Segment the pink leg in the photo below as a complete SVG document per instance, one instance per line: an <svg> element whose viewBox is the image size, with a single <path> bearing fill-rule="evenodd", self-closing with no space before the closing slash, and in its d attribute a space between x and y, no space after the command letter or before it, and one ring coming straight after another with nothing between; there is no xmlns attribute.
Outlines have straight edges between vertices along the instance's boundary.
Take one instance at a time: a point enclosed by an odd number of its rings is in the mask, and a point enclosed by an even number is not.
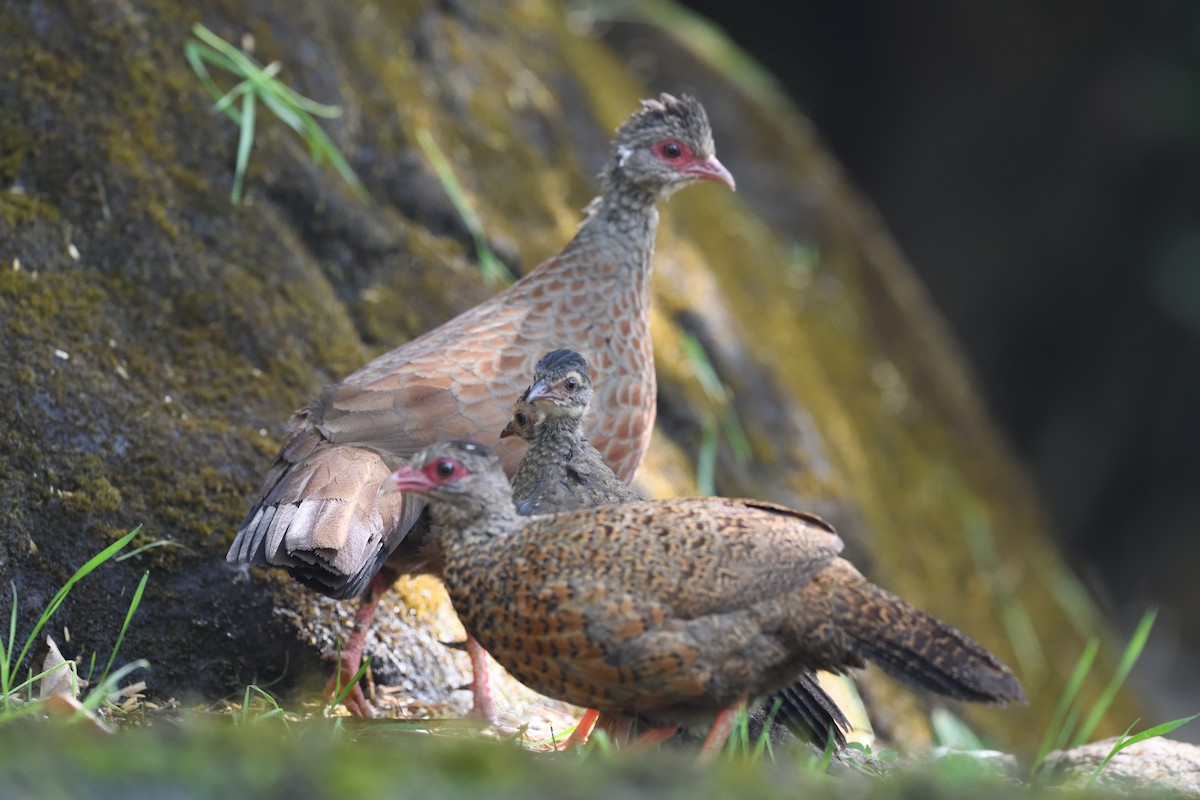
<svg viewBox="0 0 1200 800"><path fill-rule="evenodd" d="M496 712L494 700L491 690L489 658L486 652L476 639L468 634L466 647L470 660L473 674L472 683L473 703L470 716L482 719L493 725L496 719Z"/></svg>
<svg viewBox="0 0 1200 800"><path fill-rule="evenodd" d="M326 684L323 694L326 699L332 699L338 696L353 680L361 665L365 641L382 595L391 585L390 577L380 573L372 579L357 608L351 633L342 647L336 671ZM353 716L369 718L374 716L374 709L366 698L359 684L355 683L342 701Z"/></svg>
<svg viewBox="0 0 1200 800"><path fill-rule="evenodd" d="M568 750L586 744L602 712L592 709L588 709L581 718L571 735L561 744L557 746L557 750Z"/></svg>
<svg viewBox="0 0 1200 800"><path fill-rule="evenodd" d="M729 737L738 714L745 704L745 700L741 700L719 712L713 723L708 736L702 746L697 759L697 763L706 763L712 760L720 753Z"/></svg>
<svg viewBox="0 0 1200 800"><path fill-rule="evenodd" d="M647 749L652 746L668 740L675 735L678 730L678 726L665 726L661 727L649 728L641 732L634 742L633 747L639 750Z"/></svg>

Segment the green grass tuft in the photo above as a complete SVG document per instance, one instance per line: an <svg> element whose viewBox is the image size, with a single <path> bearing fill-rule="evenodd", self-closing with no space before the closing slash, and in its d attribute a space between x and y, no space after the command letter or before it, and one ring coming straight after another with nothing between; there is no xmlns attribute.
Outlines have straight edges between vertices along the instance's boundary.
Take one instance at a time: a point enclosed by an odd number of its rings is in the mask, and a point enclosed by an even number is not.
<svg viewBox="0 0 1200 800"><path fill-rule="evenodd" d="M7 637L0 638L0 723L36 711L38 703L33 700L32 691L37 682L62 669L72 670L72 680L78 680L74 662L65 661L49 669L34 674L32 667L24 680L18 680L21 668L43 629L77 583L105 563L115 558L142 530L139 525L79 567L57 592L43 611L15 658L14 651L17 638L18 597L15 584L11 585L13 600ZM150 666L147 662L139 660L126 665L114 673L109 672L134 614L139 606L148 578L148 572L143 577L133 597L106 666L96 686L82 704L89 710L95 710L117 690L118 681L133 670ZM93 653L89 676L95 664L95 657Z"/></svg>
<svg viewBox="0 0 1200 800"><path fill-rule="evenodd" d="M1124 749L1145 740L1159 736L1163 736L1186 724L1200 717L1199 713L1190 716L1163 723L1131 736L1128 734L1140 719L1130 725L1113 746L1107 756L1089 777L1086 785L1090 787L1113 758Z"/></svg>
<svg viewBox="0 0 1200 800"><path fill-rule="evenodd" d="M282 64L274 62L265 67L202 25L198 24L191 29L196 39L185 43L185 56L198 78L214 99L213 113L223 113L237 124L240 130L231 202L238 204L242 200L244 177L254 140L257 106L260 102L304 140L314 163L329 162L360 199L368 199L367 192L341 153L317 123L315 116L329 119L341 116L340 107L318 103L297 93L277 78ZM218 86L208 69L210 64L241 80L226 93Z"/></svg>
<svg viewBox="0 0 1200 800"><path fill-rule="evenodd" d="M1123 653L1112 677L1081 723L1079 719L1083 714L1083 706L1080 696L1081 688L1095 661L1099 648L1099 640L1094 637L1089 640L1070 677L1049 724L1041 745L1032 763L1031 773L1036 777L1047 755L1053 750L1078 747L1088 742L1144 649L1158 611L1152 607L1144 614ZM1158 725L1132 736L1128 734L1140 719L1130 725L1118 740L1108 755L1087 781L1089 786L1118 752L1138 742L1168 733L1200 716L1195 714Z"/></svg>

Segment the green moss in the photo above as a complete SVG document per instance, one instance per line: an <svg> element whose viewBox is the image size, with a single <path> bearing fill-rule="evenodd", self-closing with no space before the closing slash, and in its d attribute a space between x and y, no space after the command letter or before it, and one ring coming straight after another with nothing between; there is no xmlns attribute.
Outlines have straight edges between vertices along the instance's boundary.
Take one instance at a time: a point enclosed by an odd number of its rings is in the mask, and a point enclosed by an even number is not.
<svg viewBox="0 0 1200 800"><path fill-rule="evenodd" d="M30 223L36 220L58 220L58 211L51 206L23 193L8 191L0 192L0 219L6 223L13 226ZM4 264L0 266L7 268L9 264Z"/></svg>
<svg viewBox="0 0 1200 800"><path fill-rule="evenodd" d="M1077 787L1027 786L975 758L948 758L932 764L891 769L884 779L835 765L836 776L825 775L813 754L777 751L773 757L723 757L699 766L690 751L666 748L650 752L618 752L592 748L583 754L532 753L511 742L473 735L459 727L430 725L428 730L393 724L352 724L348 721L300 717L289 707L283 715L273 711L274 704L259 700L242 709L240 692L232 715L141 710L146 727L102 737L83 727L39 723L0 730L0 744L9 757L0 763L0 777L16 796L124 796L152 787L158 795L203 798L280 796L303 784L313 796L389 796L401 785L417 796L512 800L583 799L597 797L673 800L731 797L771 800L801 796L815 800L852 796L872 800L919 798L923 800L1033 798L1120 797L1123 786L1101 783L1086 793Z"/></svg>
<svg viewBox="0 0 1200 800"><path fill-rule="evenodd" d="M73 512L88 514L117 511L123 503L121 494L104 475L91 474L77 477L76 488L66 497L66 505Z"/></svg>

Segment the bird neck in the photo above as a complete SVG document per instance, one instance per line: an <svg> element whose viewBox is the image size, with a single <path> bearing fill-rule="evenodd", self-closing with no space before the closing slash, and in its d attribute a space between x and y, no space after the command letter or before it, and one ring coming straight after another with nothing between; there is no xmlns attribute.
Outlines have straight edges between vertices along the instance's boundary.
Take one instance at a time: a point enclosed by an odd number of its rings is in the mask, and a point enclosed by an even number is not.
<svg viewBox="0 0 1200 800"><path fill-rule="evenodd" d="M547 459L557 461L570 461L581 448L583 437L581 419L566 416L564 417L547 417L540 426L530 447Z"/></svg>
<svg viewBox="0 0 1200 800"><path fill-rule="evenodd" d="M572 241L567 246L567 250L600 247L611 253L622 256L621 260L634 265L643 272L647 270L653 250L659 218L657 204L659 198L656 194L634 186L617 173L607 173L602 176L602 192L585 209L585 217Z"/></svg>
<svg viewBox="0 0 1200 800"><path fill-rule="evenodd" d="M521 524L510 492L496 492L488 496L479 498L468 506L437 504L432 506L431 511L445 558L449 559L452 554L464 546L484 544L507 536Z"/></svg>

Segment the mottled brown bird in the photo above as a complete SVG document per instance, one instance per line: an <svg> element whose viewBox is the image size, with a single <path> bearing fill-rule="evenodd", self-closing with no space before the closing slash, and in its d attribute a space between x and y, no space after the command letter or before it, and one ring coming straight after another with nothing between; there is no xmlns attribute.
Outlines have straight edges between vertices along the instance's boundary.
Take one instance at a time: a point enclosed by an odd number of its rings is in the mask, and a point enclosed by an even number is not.
<svg viewBox="0 0 1200 800"><path fill-rule="evenodd" d="M953 628L869 582L838 554L843 544L830 527L817 517L770 503L714 497L632 502L533 518L518 515L500 462L484 445L448 441L424 448L391 478L395 490L422 494L430 502L447 590L464 626L510 674L537 691L581 706L631 716L664 732L713 724L703 753L711 754L723 744L734 711L748 701L787 687L803 672L821 669L842 672L870 661L912 685L963 700L994 702L1025 699L1016 678L994 655Z"/></svg>
<svg viewBox="0 0 1200 800"><path fill-rule="evenodd" d="M495 445L510 404L540 354L563 343L585 353L607 376L588 435L621 478L632 478L644 455L654 419L656 391L648 317L650 267L658 219L656 204L687 184L706 179L734 187L733 178L716 157L708 118L697 99L665 95L646 101L616 133L610 157L600 175L600 195L589 205L579 230L563 250L497 296L375 360L329 388L292 417L288 438L264 482L261 494L242 524L227 557L230 562L286 567L295 578L330 597L346 598L368 590L356 616L355 629L342 652L338 681L354 675L377 600L399 573L438 572L419 540L401 543L418 520L424 505L420 498L378 494L378 488L392 470L424 444L448 438L470 438ZM507 470L514 471L520 455L512 448L499 449ZM357 687L348 702L353 712L370 713Z"/></svg>
<svg viewBox="0 0 1200 800"><path fill-rule="evenodd" d="M614 474L586 437L582 426L595 389L586 358L567 348L547 353L536 364L532 384L513 405L512 414L500 437L518 436L529 445L512 480L512 495L517 512L523 516L558 512L644 499ZM798 730L823 748L831 732L837 747L845 746L844 730L849 730L849 721L812 674L805 673L789 688L765 700L762 723L776 709L771 725L783 724ZM624 720L598 719L594 709L588 711L564 746L569 748L585 741L593 724L612 730L624 726Z"/></svg>

